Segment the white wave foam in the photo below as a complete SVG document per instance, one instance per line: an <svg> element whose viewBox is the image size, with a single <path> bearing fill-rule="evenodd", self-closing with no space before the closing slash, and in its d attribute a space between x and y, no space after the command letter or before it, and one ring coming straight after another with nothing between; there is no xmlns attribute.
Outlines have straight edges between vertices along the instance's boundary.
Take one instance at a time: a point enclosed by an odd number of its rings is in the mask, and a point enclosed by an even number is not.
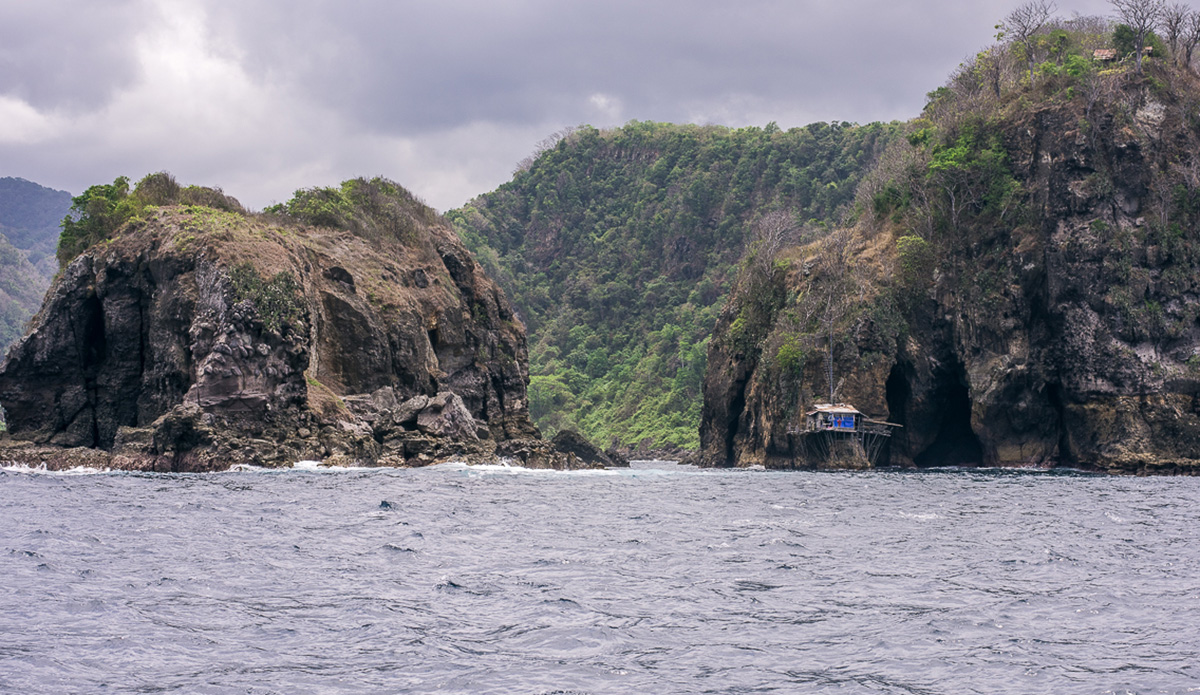
<svg viewBox="0 0 1200 695"><path fill-rule="evenodd" d="M919 521L928 521L946 518L941 515L931 512L917 513L899 512L898 516Z"/></svg>
<svg viewBox="0 0 1200 695"><path fill-rule="evenodd" d="M537 468L531 468L515 465L515 459L501 458L497 463L483 464L470 464L454 461L437 464L426 467L420 470L451 472L464 472L468 474L491 475L538 475L605 476L622 475L622 471L611 469L590 469L564 470Z"/></svg>
<svg viewBox="0 0 1200 695"><path fill-rule="evenodd" d="M65 476L71 476L94 475L112 473L113 469L83 466L59 470L49 470L45 464L34 467L23 464L17 464L7 463L0 466L0 470L13 473Z"/></svg>
<svg viewBox="0 0 1200 695"><path fill-rule="evenodd" d="M290 470L312 472L356 472L372 470L395 470L394 468L377 466L376 467L358 466L338 466L326 465L323 461L307 460L303 460L294 463Z"/></svg>

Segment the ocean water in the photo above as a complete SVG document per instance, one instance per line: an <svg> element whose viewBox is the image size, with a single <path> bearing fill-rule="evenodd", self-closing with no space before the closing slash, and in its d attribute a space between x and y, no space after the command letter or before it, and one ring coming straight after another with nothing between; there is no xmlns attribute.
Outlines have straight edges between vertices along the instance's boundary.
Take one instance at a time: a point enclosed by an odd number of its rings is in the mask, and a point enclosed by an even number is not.
<svg viewBox="0 0 1200 695"><path fill-rule="evenodd" d="M643 463L630 470L568 473L443 465L421 470L247 471L202 475L0 471L0 693L947 693L1200 693L1200 478L1120 478L983 471L832 473L700 470L661 463Z"/></svg>

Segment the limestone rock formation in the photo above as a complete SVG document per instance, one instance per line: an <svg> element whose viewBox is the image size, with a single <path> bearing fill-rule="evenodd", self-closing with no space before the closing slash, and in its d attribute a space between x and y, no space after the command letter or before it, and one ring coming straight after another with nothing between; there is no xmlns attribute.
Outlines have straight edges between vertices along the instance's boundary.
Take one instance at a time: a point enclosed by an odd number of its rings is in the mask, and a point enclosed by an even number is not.
<svg viewBox="0 0 1200 695"><path fill-rule="evenodd" d="M544 443L528 417L525 335L503 294L440 219L414 201L410 216L396 233L369 235L264 215L243 215L200 206L161 206L70 261L52 287L28 334L13 346L0 369L0 395L9 431L0 458L31 464L66 465L66 450L88 450L111 467L179 471L223 469L238 464L277 466L308 459L362 465L420 465L451 458L471 460L495 457L497 446L524 453L526 465L563 466L568 460Z"/></svg>

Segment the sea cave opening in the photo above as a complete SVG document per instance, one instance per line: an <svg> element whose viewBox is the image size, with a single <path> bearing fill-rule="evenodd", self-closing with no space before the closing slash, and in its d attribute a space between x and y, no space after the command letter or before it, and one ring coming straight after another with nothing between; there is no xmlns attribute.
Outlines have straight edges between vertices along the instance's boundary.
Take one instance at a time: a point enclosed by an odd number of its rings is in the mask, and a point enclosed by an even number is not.
<svg viewBox="0 0 1200 695"><path fill-rule="evenodd" d="M907 417L908 404L912 396L912 390L904 369L900 364L896 364L891 371L885 385L885 393L889 422L904 426L908 426Z"/></svg>
<svg viewBox="0 0 1200 695"><path fill-rule="evenodd" d="M77 346L79 361L89 408L86 417L91 418L91 441L89 445L93 447L111 448L112 441L102 441L97 410L99 398L98 379L108 351L103 305L99 298L92 296L82 302L81 313L77 320ZM81 413L76 418L86 416Z"/></svg>
<svg viewBox="0 0 1200 695"><path fill-rule="evenodd" d="M94 296L84 300L82 308L82 334L79 349L81 367L88 376L94 380L96 371L104 360L107 352L107 338L105 330L105 320L102 302Z"/></svg>
<svg viewBox="0 0 1200 695"><path fill-rule="evenodd" d="M983 464L983 448L971 425L971 406L969 390L965 382L965 376L960 368L946 375L934 393L935 406L938 420L936 438L926 449L914 457L914 463L919 467L958 466L977 466Z"/></svg>
<svg viewBox="0 0 1200 695"><path fill-rule="evenodd" d="M912 397L912 389L909 382L909 376L902 364L898 363L891 370L885 385L885 396L888 413L888 421L902 426L894 430L881 459L878 465L887 466L891 464L891 451L904 452L908 450L907 428L908 424L908 407Z"/></svg>
<svg viewBox="0 0 1200 695"><path fill-rule="evenodd" d="M739 421L745 406L745 390L743 386L737 389L735 397L728 412L725 431L725 466L732 466L735 459L735 444Z"/></svg>

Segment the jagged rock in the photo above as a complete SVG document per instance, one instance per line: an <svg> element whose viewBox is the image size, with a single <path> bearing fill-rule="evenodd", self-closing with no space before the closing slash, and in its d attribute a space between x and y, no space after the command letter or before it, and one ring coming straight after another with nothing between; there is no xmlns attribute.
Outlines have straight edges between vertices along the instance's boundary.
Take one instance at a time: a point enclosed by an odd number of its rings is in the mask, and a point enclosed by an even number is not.
<svg viewBox="0 0 1200 695"><path fill-rule="evenodd" d="M566 470L593 467L582 464L574 454L560 452L554 449L549 443L539 439L513 439L498 444L495 450L496 454L503 459L508 459L526 468Z"/></svg>
<svg viewBox="0 0 1200 695"><path fill-rule="evenodd" d="M477 440L476 423L464 404L462 398L452 392L440 392L435 397L430 399L417 418L417 428L422 432L437 437L468 441Z"/></svg>
<svg viewBox="0 0 1200 695"><path fill-rule="evenodd" d="M156 431L153 427L135 427L123 426L118 429L114 442L113 451L134 455L140 455L151 454L155 451L154 438Z"/></svg>
<svg viewBox="0 0 1200 695"><path fill-rule="evenodd" d="M5 441L0 449L0 465L25 466L31 468L43 468L54 471L83 467L104 470L112 467L112 456L109 452L83 447L65 448L37 445L31 441Z"/></svg>
<svg viewBox="0 0 1200 695"><path fill-rule="evenodd" d="M396 425L416 427L418 415L428 406L430 400L428 396L422 395L417 395L401 404L396 407L392 414L392 420Z"/></svg>
<svg viewBox="0 0 1200 695"><path fill-rule="evenodd" d="M615 448L611 448L604 451L605 454L611 462L611 467L630 467L630 459L623 453Z"/></svg>
<svg viewBox="0 0 1200 695"><path fill-rule="evenodd" d="M392 422L394 412L398 406L393 387L385 386L369 394L343 397L342 400L346 407L356 418L365 422L374 424L378 428L387 428Z"/></svg>
<svg viewBox="0 0 1200 695"><path fill-rule="evenodd" d="M551 440L551 446L557 451L574 455L585 465L612 467L620 465L576 431L563 429L559 431ZM624 466L629 466L627 461Z"/></svg>
<svg viewBox="0 0 1200 695"><path fill-rule="evenodd" d="M205 413L197 404L187 404L174 408L154 422L152 439L154 450L164 455L183 455L213 442L216 434L205 418Z"/></svg>

